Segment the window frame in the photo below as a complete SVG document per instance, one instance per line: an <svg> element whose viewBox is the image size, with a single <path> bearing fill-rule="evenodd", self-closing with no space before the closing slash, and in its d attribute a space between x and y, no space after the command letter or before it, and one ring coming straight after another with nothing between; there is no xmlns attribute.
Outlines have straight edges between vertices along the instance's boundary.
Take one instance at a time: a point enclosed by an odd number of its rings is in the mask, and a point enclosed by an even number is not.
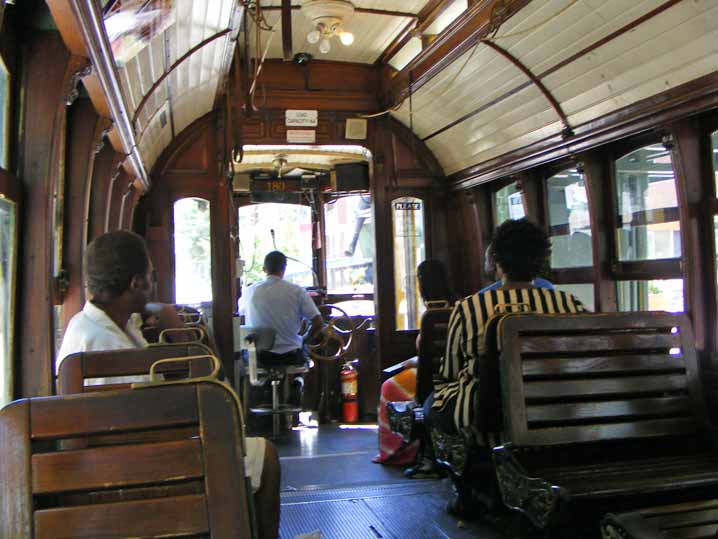
<svg viewBox="0 0 718 539"><path fill-rule="evenodd" d="M317 217L318 226L322 241L322 245L321 249L313 249L315 262L315 269L319 277L320 286L326 291L326 303L331 304L349 301L354 301L367 300L375 303L375 313L376 311L376 304L374 300L377 287L376 252L376 231L373 236L374 246L374 257L373 261L374 271L374 293L356 293L334 294L329 292L328 287L327 255L325 247L327 243L326 222L326 206L341 198L353 195L367 195L371 198L372 208L374 204L374 197L371 190L346 193L324 193L321 197L321 201ZM312 216L313 224L313 231L316 231L317 224L314 221L314 216Z"/></svg>
<svg viewBox="0 0 718 539"><path fill-rule="evenodd" d="M13 288L11 292L10 307L11 346L7 366L7 375L10 382L10 394L13 399L18 395L18 386L15 368L19 330L17 323L18 319L17 311L19 286L18 285L18 270L20 254L21 222L20 218L22 210L21 189L20 183L14 175L0 167L0 196L14 203L16 212L14 243L14 263L11 269L13 277Z"/></svg>
<svg viewBox="0 0 718 539"><path fill-rule="evenodd" d="M520 191L525 215L529 219L529 207L525 188L525 183L529 178L510 176L493 182L489 183L488 195L490 196L491 214L492 233L502 223L497 223L497 216L496 193L510 185L515 184L518 192Z"/></svg>
<svg viewBox="0 0 718 539"><path fill-rule="evenodd" d="M647 146L654 144L659 144L665 147L671 154L671 159L676 197L677 220L683 241L683 221L679 184L681 180L671 146L664 141L672 136L667 130L657 130L611 144L605 153L608 167L609 192L608 211L606 216L608 232L610 236L610 276L615 288L616 306L617 311L622 310L619 302L618 285L619 281L642 281L682 279L684 288L684 311L688 303L685 286L686 280L683 268L684 247L682 243L681 257L644 260L622 261L619 257L619 245L617 240L618 220L617 176L615 163L620 159L633 152ZM672 222L672 220L667 220L659 222Z"/></svg>

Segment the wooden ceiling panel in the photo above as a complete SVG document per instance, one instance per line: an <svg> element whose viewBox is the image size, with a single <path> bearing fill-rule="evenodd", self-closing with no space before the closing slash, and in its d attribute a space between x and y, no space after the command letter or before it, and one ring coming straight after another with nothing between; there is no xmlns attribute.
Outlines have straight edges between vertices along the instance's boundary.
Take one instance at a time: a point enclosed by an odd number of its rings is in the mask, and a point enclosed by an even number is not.
<svg viewBox="0 0 718 539"><path fill-rule="evenodd" d="M718 4L713 0L694 0L690 2L671 2L667 0L642 0L628 4L622 0L560 0L549 2L532 2L499 29L495 42L514 56L542 81L559 103L573 126L589 121L666 90L713 72L718 68ZM518 69L486 46L480 45L472 57L469 51L413 95L414 130L433 150L448 175L561 132L563 125L548 102ZM409 126L408 105L406 101L395 116Z"/></svg>
<svg viewBox="0 0 718 539"><path fill-rule="evenodd" d="M337 37L330 39L331 49L327 54L319 53L318 44L310 44L305 37L314 29L312 22L299 10L292 10L292 39L294 53L307 52L320 60L373 64L411 19L407 17L393 16L369 13L356 13L344 23L344 28L354 34L355 40L351 46L343 46ZM267 23L274 28L274 32L262 32L262 53L269 42L267 57L271 59L283 58L281 34L280 10L268 10L263 13ZM255 35L254 25L250 22L249 33L252 54L256 56ZM412 13L407 9L401 7L401 12ZM392 8L384 6L379 9L388 10ZM416 6L425 3L415 2Z"/></svg>
<svg viewBox="0 0 718 539"><path fill-rule="evenodd" d="M159 81L174 64L203 41L225 30L229 27L236 4L233 0L174 0L174 21L164 32L153 37L150 43L124 65L118 68L121 86L130 114L136 115L135 129L141 154L148 169L167 144L192 122L212 109L221 77L225 75L221 70L229 67L224 65L225 52L235 44L225 35L196 50L170 73L164 81Z"/></svg>

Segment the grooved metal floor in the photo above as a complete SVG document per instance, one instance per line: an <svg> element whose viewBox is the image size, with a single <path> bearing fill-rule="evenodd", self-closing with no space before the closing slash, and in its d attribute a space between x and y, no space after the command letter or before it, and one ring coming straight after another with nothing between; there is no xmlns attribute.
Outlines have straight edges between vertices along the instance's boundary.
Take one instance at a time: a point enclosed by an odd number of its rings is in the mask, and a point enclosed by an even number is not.
<svg viewBox="0 0 718 539"><path fill-rule="evenodd" d="M311 431L291 432L287 437L274 441L280 455L282 470L282 482L280 539L293 539L297 536L319 530L323 539L498 539L502 535L488 524L473 523L460 523L445 512L444 507L450 495L451 487L449 481L411 480L404 478L399 468L382 466L370 462L376 452L377 440L375 431L342 431L330 426Z"/></svg>

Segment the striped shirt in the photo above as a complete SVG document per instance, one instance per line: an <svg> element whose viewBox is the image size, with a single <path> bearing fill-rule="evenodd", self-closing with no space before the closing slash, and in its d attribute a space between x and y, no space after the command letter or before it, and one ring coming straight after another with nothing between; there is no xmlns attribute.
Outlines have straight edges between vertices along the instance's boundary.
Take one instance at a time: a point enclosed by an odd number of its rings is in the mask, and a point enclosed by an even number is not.
<svg viewBox="0 0 718 539"><path fill-rule="evenodd" d="M539 313L578 313L586 310L579 300L571 294L562 291L536 288L523 288L519 289L500 289L477 293L457 302L449 320L447 346L439 373L445 381L436 385L433 408L442 411L453 410L454 426L460 431L473 423L473 405L478 396L478 360L484 344L482 337L486 323L492 315L502 312L521 312L522 310Z"/></svg>

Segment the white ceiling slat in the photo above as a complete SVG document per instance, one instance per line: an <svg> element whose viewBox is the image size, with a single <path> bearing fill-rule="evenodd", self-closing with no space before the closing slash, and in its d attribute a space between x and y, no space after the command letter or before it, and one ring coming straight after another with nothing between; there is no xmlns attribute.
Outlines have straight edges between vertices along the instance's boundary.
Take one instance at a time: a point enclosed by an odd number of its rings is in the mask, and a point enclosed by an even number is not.
<svg viewBox="0 0 718 539"><path fill-rule="evenodd" d="M571 125L579 125L656 94L716 71L718 67L718 4L713 0L694 0L677 4L547 76L543 81L565 110ZM580 0L573 5L567 0L552 0L544 2L532 2L499 30L498 35L506 35L528 28L562 10L561 15L527 33L496 40L498 44L513 54L534 73L539 74L622 28L663 4L663 0L641 0L627 4L624 0ZM563 126L546 100L532 85L470 117L426 141L448 175L559 133ZM477 50L451 88L446 88L467 58L468 52L413 95L415 131L421 138L476 110L486 103L528 80L515 67L503 65ZM408 107L405 103L394 116L408 125Z"/></svg>
<svg viewBox="0 0 718 539"><path fill-rule="evenodd" d="M171 142L173 136L170 118L174 120L175 136L199 117L211 111L217 90L226 48L232 45L226 35L197 50L180 64L168 75L165 83L159 85L148 99L138 119L138 134L142 132L142 138L138 143L144 161L150 168L161 153ZM190 50L206 39L228 28L234 7L234 0L176 0L174 4L174 23L161 35L155 36L150 44L120 70L134 110L149 90L164 73L166 68L173 65ZM165 38L167 42L168 58L165 62ZM171 92L172 97L171 110L168 101ZM166 126L160 125L163 118Z"/></svg>

